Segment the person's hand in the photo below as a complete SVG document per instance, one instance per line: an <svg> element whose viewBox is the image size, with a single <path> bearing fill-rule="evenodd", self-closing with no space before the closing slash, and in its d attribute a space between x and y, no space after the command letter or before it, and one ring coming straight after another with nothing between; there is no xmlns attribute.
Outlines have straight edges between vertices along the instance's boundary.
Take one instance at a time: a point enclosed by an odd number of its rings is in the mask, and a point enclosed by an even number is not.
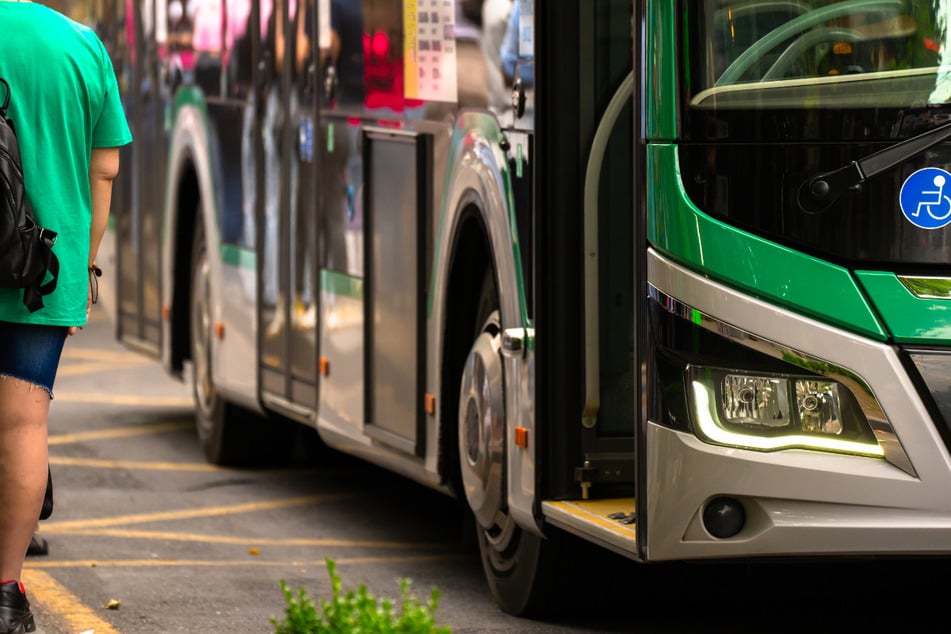
<svg viewBox="0 0 951 634"><path fill-rule="evenodd" d="M88 323L90 317L91 311L91 306L93 302L92 294L93 290L92 286L90 285L87 291L87 300L86 319ZM67 332L68 336L74 336L78 331L84 328L80 326L73 326L68 328Z"/></svg>

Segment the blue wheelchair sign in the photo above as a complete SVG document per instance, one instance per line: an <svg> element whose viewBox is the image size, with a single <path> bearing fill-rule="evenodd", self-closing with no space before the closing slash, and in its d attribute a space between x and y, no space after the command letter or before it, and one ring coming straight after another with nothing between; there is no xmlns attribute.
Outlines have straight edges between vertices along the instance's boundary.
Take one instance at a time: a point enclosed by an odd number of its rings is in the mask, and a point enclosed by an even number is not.
<svg viewBox="0 0 951 634"><path fill-rule="evenodd" d="M939 168L927 167L912 173L904 182L900 191L900 206L905 217L913 224L924 229L937 229L951 223L951 173Z"/></svg>

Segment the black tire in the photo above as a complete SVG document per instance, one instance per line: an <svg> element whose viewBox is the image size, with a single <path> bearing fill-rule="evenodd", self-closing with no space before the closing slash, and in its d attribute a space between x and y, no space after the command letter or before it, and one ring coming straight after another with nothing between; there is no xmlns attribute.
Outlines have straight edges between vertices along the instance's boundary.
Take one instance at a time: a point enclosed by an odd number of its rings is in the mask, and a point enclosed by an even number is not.
<svg viewBox="0 0 951 634"><path fill-rule="evenodd" d="M205 231L200 214L196 214L197 219L195 227L192 254L192 278L190 302L190 331L192 371L192 388L195 404L197 434L207 459L212 464L224 466L250 466L280 464L286 463L291 457L296 430L291 422L274 417L265 418L227 401L220 396L214 382L212 368L211 345L214 328L210 310L210 278Z"/></svg>
<svg viewBox="0 0 951 634"><path fill-rule="evenodd" d="M507 474L505 470L504 394L499 393L503 366L500 351L501 326L499 316L499 301L492 272L488 271L484 279L477 308L478 327L460 381L458 427L460 470L466 500L475 518L475 532L485 575L494 599L504 612L519 616L541 616L552 613L558 606L553 604L554 575L549 574L555 544L518 526L508 513L505 495ZM495 422L501 417L501 434ZM502 411L495 411L499 406L501 398Z"/></svg>

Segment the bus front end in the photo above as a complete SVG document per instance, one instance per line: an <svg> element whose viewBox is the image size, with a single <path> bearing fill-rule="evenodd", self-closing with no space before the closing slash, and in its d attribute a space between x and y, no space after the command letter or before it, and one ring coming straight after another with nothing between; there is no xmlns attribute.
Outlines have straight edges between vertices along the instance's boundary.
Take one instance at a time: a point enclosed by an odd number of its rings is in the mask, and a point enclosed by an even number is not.
<svg viewBox="0 0 951 634"><path fill-rule="evenodd" d="M649 3L645 47L647 82L644 120L647 308L647 416L638 453L643 460L638 502L639 542L643 558L657 560L803 555L951 554L951 180L951 74L950 3L907 0L867 0L780 2L685 0L676 4L674 21L662 18L673 2Z"/></svg>

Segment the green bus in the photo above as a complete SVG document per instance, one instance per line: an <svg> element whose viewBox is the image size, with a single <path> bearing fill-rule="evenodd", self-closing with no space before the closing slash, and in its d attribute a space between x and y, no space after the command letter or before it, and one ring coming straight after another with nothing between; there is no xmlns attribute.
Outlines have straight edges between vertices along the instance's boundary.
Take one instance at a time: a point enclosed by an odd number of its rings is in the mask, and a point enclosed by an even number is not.
<svg viewBox="0 0 951 634"><path fill-rule="evenodd" d="M122 342L157 358L194 392L197 435L212 464L239 465L285 460L312 431L325 444L455 497L471 512L488 584L501 609L522 616L541 612L559 581L550 566L573 555L559 546L566 533L638 562L951 553L951 186L951 108L950 3L919 0L188 0L95 0L92 18L112 54L136 141L125 151L103 258L102 294Z"/></svg>

